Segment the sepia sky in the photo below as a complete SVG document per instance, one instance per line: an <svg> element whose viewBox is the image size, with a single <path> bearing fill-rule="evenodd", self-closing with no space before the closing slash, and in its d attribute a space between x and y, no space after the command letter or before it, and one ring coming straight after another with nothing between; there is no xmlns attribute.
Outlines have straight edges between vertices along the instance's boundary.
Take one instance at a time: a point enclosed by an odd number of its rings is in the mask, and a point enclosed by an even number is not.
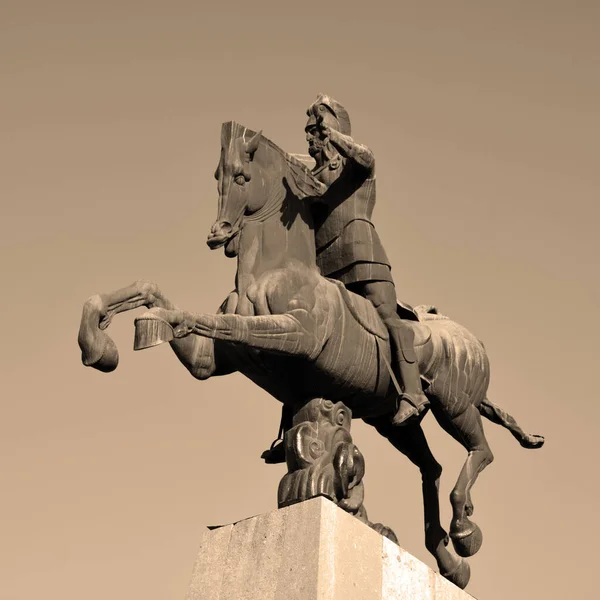
<svg viewBox="0 0 600 600"><path fill-rule="evenodd" d="M474 520L483 528L484 546L470 561L473 576L468 591L480 600L592 598L597 590L599 401L595 379L598 369L600 121L600 6L594 0L473 2L240 1L72 0L4 0L0 8L0 169L1 367L0 600L184 599L202 529L273 510L283 466L265 466L258 457L278 432L279 404L239 374L198 383L184 369L167 346L133 353L133 318L142 311L119 315L109 330L122 355L118 370L108 375L81 366L76 338L82 304L93 293L111 291L141 278L153 279L179 307L212 313L233 287L234 262L204 244L218 207L213 173L218 159L221 123L232 119L263 133L289 152L304 152L305 108L323 91L347 105L355 139L371 147L377 159L378 199L374 220L391 261L399 297L412 304L433 304L484 340L492 364L490 399L506 408L526 430L548 437L544 449L526 452L506 431L486 421L486 432L496 459L473 488ZM419 472L363 422L354 422L354 439L366 458L366 505L371 519L392 526L405 549L434 567L424 546ZM450 523L449 493L467 454L427 416L424 428L443 471L441 497L444 526Z"/></svg>

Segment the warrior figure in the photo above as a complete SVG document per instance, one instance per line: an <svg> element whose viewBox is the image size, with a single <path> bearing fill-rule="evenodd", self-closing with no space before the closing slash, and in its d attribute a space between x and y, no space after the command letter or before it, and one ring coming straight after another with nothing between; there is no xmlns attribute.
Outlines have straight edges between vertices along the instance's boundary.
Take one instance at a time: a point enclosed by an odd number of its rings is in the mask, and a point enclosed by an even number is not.
<svg viewBox="0 0 600 600"><path fill-rule="evenodd" d="M393 353L395 374L400 377L403 393L399 396L398 409L392 420L395 425L403 424L407 419L421 415L430 402L422 392L420 376L413 343L414 337L413 330L398 316L396 292L389 261L371 219L375 203L375 159L370 149L352 140L349 115L340 103L325 95L320 95L307 111L308 121L305 127L309 153L316 163L312 173L329 189L315 204L315 234L318 266L323 276L341 281L347 288L371 301L389 332Z"/></svg>
<svg viewBox="0 0 600 600"><path fill-rule="evenodd" d="M371 219L376 199L375 180L375 160L371 149L352 140L349 115L342 104L321 93L307 111L308 119L305 129L309 153L316 163L312 171L314 176L328 187L323 196L313 199L317 264L323 276L340 281L350 290L371 301L389 332L392 349L394 375L401 380L402 391L398 397L397 410L392 420L396 426L421 415L430 404L423 392L413 343L414 332L398 314L398 303L389 261ZM280 461L281 448L273 447L262 455L267 462ZM284 409L280 434L288 428L291 415ZM401 304L401 309L413 312L409 306Z"/></svg>

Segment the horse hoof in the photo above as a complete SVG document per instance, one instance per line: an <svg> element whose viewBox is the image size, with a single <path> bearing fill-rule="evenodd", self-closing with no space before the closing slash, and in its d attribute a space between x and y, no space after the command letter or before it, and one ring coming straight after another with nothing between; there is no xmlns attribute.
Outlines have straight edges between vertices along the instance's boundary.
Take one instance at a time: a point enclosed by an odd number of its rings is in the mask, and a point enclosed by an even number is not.
<svg viewBox="0 0 600 600"><path fill-rule="evenodd" d="M102 298L98 294L88 299L84 304L78 336L78 343L81 350L81 359L84 366L92 367L103 372L113 371L118 366L118 351L112 339L103 331L109 323Z"/></svg>
<svg viewBox="0 0 600 600"><path fill-rule="evenodd" d="M118 365L119 357L117 348L113 340L109 336L98 330L96 336L103 338L104 346L99 358L90 360L87 356L85 352L82 352L82 361L84 365L106 373L114 371Z"/></svg>
<svg viewBox="0 0 600 600"><path fill-rule="evenodd" d="M469 564L465 560L461 559L455 569L449 573L442 573L441 572L442 576L461 589L465 589L469 582L471 573Z"/></svg>
<svg viewBox="0 0 600 600"><path fill-rule="evenodd" d="M106 339L106 345L102 355L98 361L90 366L102 372L108 373L114 371L118 365L119 357L117 348L113 340L107 335L105 335Z"/></svg>
<svg viewBox="0 0 600 600"><path fill-rule="evenodd" d="M523 438L519 440L521 446L527 449L535 449L540 448L544 445L545 440L544 436L533 434L526 434Z"/></svg>
<svg viewBox="0 0 600 600"><path fill-rule="evenodd" d="M162 318L154 316L141 316L135 320L134 350L140 350L159 345L163 343L172 341L175 338L172 326Z"/></svg>
<svg viewBox="0 0 600 600"><path fill-rule="evenodd" d="M451 534L451 536L454 548L457 554L462 557L470 557L477 553L481 547L483 540L482 532L478 525L471 522L471 527L469 529Z"/></svg>

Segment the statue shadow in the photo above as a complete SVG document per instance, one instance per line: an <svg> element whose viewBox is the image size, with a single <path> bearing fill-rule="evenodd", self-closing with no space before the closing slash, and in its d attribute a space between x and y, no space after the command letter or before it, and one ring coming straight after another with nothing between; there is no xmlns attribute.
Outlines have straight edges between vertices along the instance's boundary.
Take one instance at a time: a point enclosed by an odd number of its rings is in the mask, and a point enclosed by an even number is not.
<svg viewBox="0 0 600 600"><path fill-rule="evenodd" d="M298 218L302 219L311 229L314 229L312 214L312 202L310 198L302 200L293 192L286 178L284 176L282 183L286 191L286 194L282 202L280 219L282 224L289 230Z"/></svg>

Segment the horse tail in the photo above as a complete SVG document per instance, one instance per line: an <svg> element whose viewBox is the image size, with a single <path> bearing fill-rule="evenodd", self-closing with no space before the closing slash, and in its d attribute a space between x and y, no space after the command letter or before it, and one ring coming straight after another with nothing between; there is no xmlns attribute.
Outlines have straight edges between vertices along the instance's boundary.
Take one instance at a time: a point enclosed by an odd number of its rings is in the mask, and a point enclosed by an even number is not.
<svg viewBox="0 0 600 600"><path fill-rule="evenodd" d="M510 432L524 448L531 449L541 448L546 438L540 435L526 433L521 428L513 417L501 408L490 401L485 397L478 407L480 414L494 423L501 425L509 430Z"/></svg>

